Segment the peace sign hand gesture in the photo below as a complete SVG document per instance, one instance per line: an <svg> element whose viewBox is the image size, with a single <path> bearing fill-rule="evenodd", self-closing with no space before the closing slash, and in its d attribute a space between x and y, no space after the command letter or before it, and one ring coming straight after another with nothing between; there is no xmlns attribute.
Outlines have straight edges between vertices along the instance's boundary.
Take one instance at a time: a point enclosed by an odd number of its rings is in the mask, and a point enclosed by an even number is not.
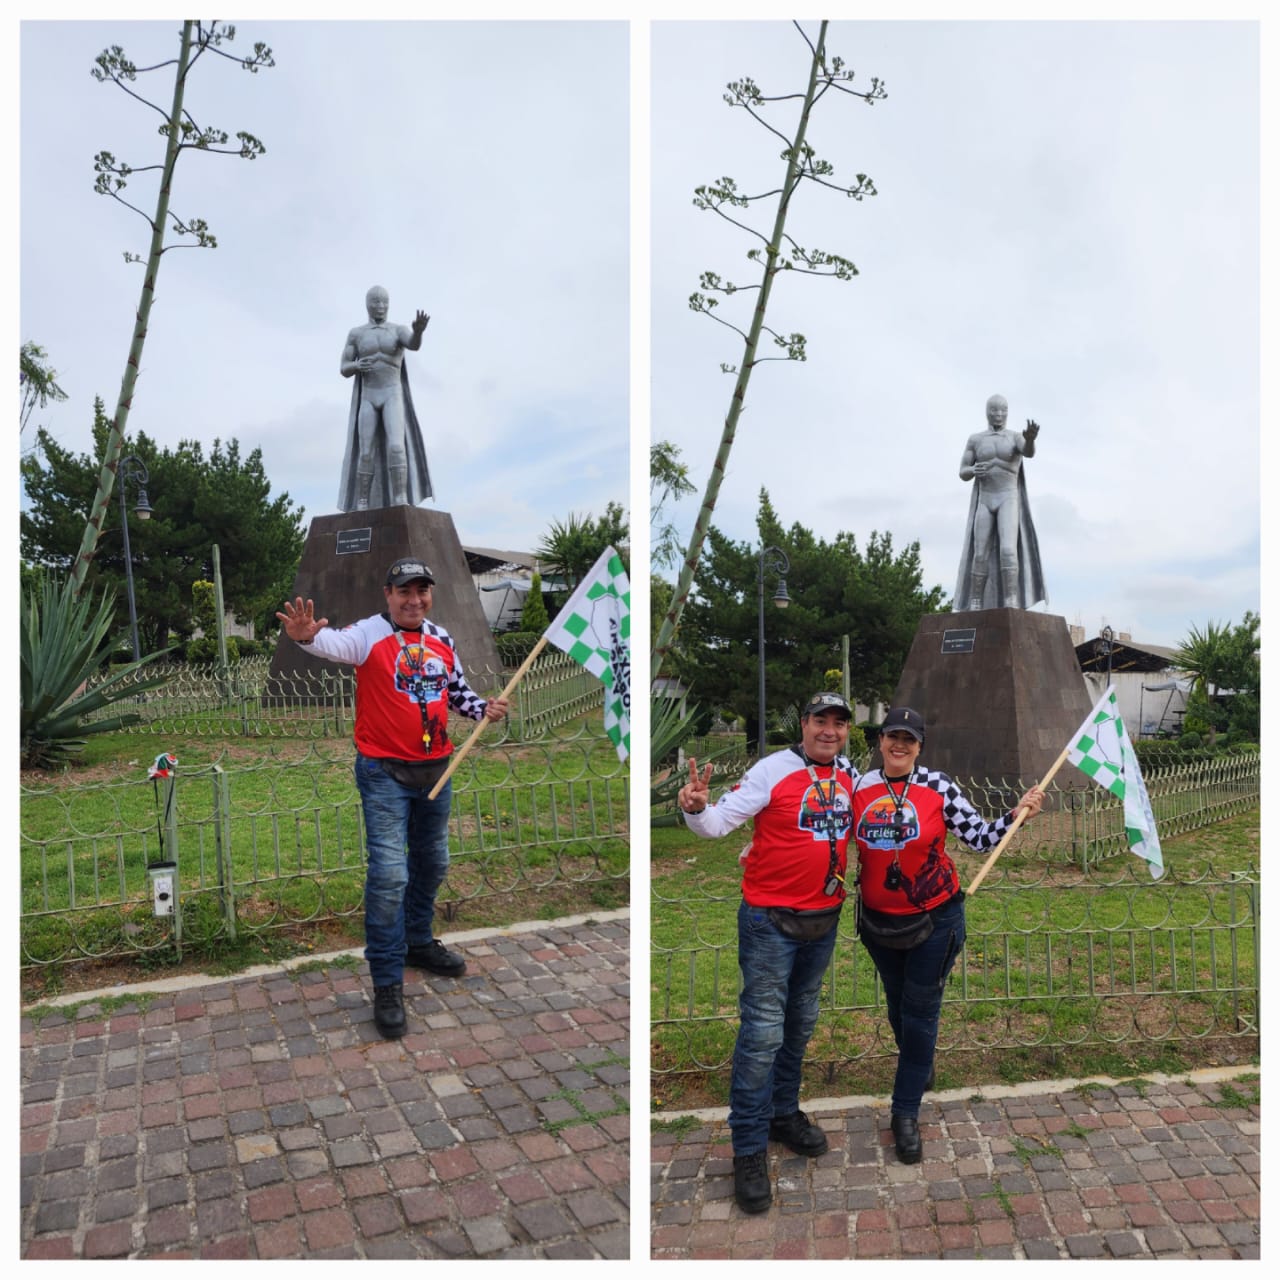
<svg viewBox="0 0 1280 1280"><path fill-rule="evenodd" d="M678 794L678 803L683 812L690 814L701 812L709 804L709 784L712 773L713 766L708 763L703 774L699 775L696 758L689 757L689 782L681 788Z"/></svg>

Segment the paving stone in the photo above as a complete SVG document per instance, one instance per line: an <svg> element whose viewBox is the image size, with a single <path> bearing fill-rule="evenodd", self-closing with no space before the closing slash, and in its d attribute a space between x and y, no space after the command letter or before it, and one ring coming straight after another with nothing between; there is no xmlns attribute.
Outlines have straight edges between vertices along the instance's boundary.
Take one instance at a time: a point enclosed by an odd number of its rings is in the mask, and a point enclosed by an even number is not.
<svg viewBox="0 0 1280 1280"><path fill-rule="evenodd" d="M628 1250L626 1063L628 1020L626 925L606 923L492 938L462 981L411 981L406 992L415 1026L403 1042L382 1042L372 1027L367 971L222 979L152 999L146 1012L80 1010L79 1016L24 1020L20 1056L23 1087L20 1206L22 1257L369 1258L623 1258ZM572 1098L561 1135L547 1130L537 1108L567 1088ZM508 991L494 977L506 970Z"/></svg>

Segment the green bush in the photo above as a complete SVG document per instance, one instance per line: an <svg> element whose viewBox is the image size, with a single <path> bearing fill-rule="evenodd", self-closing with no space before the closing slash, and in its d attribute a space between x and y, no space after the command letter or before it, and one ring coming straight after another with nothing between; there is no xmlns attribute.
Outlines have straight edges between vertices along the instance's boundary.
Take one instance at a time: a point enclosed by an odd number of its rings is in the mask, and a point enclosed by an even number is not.
<svg viewBox="0 0 1280 1280"><path fill-rule="evenodd" d="M1201 733L1195 730L1191 730L1183 733L1179 739L1179 746L1185 750L1189 749L1200 748L1203 744L1203 739Z"/></svg>
<svg viewBox="0 0 1280 1280"><path fill-rule="evenodd" d="M534 571L521 615L519 632L540 635L547 630L550 621L543 597L540 574Z"/></svg>
<svg viewBox="0 0 1280 1280"><path fill-rule="evenodd" d="M217 640L216 636L202 636L189 641L185 648L184 655L188 663L206 663L217 662L219 657ZM227 659L228 663L237 661L240 656L239 637L226 637Z"/></svg>

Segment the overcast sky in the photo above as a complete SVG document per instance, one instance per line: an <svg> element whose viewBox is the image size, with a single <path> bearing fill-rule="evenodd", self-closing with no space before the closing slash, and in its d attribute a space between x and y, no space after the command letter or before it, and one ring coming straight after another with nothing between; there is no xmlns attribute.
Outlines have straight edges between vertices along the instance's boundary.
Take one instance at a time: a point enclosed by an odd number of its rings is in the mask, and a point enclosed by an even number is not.
<svg viewBox="0 0 1280 1280"><path fill-rule="evenodd" d="M850 283L784 275L775 284L767 317L771 328L808 336L807 364L762 364L755 371L713 522L730 537L755 542L758 492L765 485L785 527L797 521L818 533L891 531L897 548L919 539L926 583L954 591L970 489L956 474L968 434L984 429L987 396L1006 395L1011 427L1033 418L1042 426L1036 457L1024 464L1052 611L1094 633L1104 622L1146 641L1175 645L1194 623L1236 620L1259 605L1259 44L1257 23L831 22L826 47L856 71L855 90L880 77L889 95L874 107L830 93L814 113L808 139L844 182L867 172L880 193L859 203L806 183L793 203L786 230L802 244L851 257L862 274ZM741 339L686 307L702 270L751 284L760 274L743 256L753 241L690 203L695 186L729 174L745 193L778 187L781 143L720 97L728 80L751 75L766 94L804 91L810 55L790 23L656 23L652 30L653 437L678 442L701 488L716 448L734 379L717 366L739 361ZM769 117L790 138L799 108L781 103ZM680 529L691 529L697 501L676 508ZM771 200L755 218L767 234L775 208Z"/></svg>
<svg viewBox="0 0 1280 1280"><path fill-rule="evenodd" d="M390 290L390 320L407 325L419 307L432 317L420 351L406 356L438 507L452 513L462 543L526 551L569 512L601 514L610 499L628 506L628 31L625 23L340 23L240 21L232 53L248 53L259 39L273 48L277 66L253 75L206 55L190 78L185 103L198 123L259 136L267 153L256 161L186 153L178 163L173 211L207 219L219 248L166 252L128 429L163 443L237 437L245 450L260 445L274 492L285 490L313 516L335 512L352 385L337 369L347 332L366 320L364 294L375 283ZM69 400L37 415L64 446L88 452L94 395L114 412L143 274L123 252L147 253L144 219L94 192L93 158L103 148L136 167L160 161L159 115L89 76L101 49L117 42L139 67L177 56L176 22L23 22L21 29L21 338L44 345ZM139 79L135 87L168 110L174 78L169 68ZM123 193L150 214L156 187L140 173Z"/></svg>
<svg viewBox="0 0 1280 1280"><path fill-rule="evenodd" d="M859 203L810 187L796 198L788 229L800 242L852 257L862 274L849 283L784 276L772 294L771 327L808 335L807 364L764 364L755 373L714 521L731 537L754 540L758 489L766 484L783 523L920 541L926 585L954 586L970 490L956 476L961 452L993 391L1008 397L1012 426L1035 417L1043 431L1026 473L1052 610L1094 631L1105 622L1151 642L1176 643L1190 627L1259 608L1259 44L1257 23L833 21L827 47L857 71L856 89L880 77L889 96L873 107L830 94L815 114L809 139L843 179L868 172L880 194ZM242 21L234 51L265 39L279 65L250 78L230 64L200 67L187 98L199 121L258 134L268 150L257 162L186 155L175 182L175 210L209 220L220 248L166 254L130 425L163 443L234 436L263 450L271 480L314 515L335 510L350 392L337 360L371 283L385 284L400 324L420 306L433 316L421 351L406 357L438 499L466 543L528 549L552 520L627 499L628 211L647 194L628 185L628 26L624 23L349 23ZM159 157L154 114L87 74L98 51L118 40L139 64L174 56L176 23L24 22L21 28L20 337L44 344L71 399L41 415L63 444L87 451L93 395L115 406L141 276L121 254L146 251L143 220L93 192L92 156L104 147L138 165ZM741 344L730 332L686 308L703 269L752 284L747 238L690 204L694 186L728 173L748 192L778 185L780 143L720 98L727 80L751 74L769 93L803 88L808 51L788 22L653 22L650 131L652 414L635 435L678 442L700 488L716 448ZM674 514L687 534L697 503L688 499ZM139 177L129 189L149 209L153 189ZM167 103L168 72L147 87ZM774 118L790 134L794 106Z"/></svg>

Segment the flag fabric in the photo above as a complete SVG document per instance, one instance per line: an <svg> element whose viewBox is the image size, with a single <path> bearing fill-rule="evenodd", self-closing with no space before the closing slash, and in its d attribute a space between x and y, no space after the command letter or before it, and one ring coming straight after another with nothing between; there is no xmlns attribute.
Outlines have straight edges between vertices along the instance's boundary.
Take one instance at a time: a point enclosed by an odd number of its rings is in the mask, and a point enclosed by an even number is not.
<svg viewBox="0 0 1280 1280"><path fill-rule="evenodd" d="M1123 801L1126 835L1132 851L1147 862L1153 879L1163 875L1163 857L1151 803L1141 775L1136 753L1128 736L1118 708L1114 686L1109 686L1067 748L1067 758L1094 781Z"/></svg>
<svg viewBox="0 0 1280 1280"><path fill-rule="evenodd" d="M573 660L596 676L605 686L604 722L606 731L622 761L628 759L630 746L630 584L620 557L613 547L607 547L549 626L546 634L548 641L568 654Z"/></svg>

